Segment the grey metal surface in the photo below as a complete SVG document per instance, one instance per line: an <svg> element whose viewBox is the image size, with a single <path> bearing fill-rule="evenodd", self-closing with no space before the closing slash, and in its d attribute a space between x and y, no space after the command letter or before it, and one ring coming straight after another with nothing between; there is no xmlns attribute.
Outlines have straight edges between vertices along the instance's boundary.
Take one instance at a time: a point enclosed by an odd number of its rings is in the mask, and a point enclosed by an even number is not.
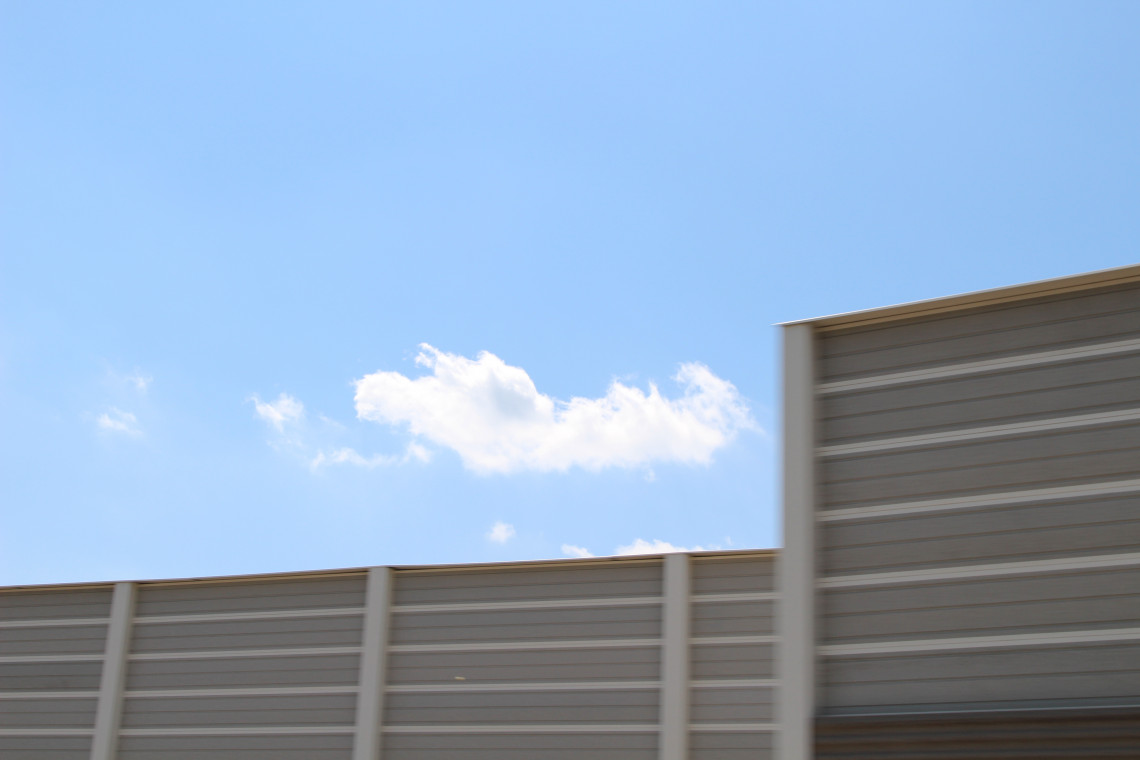
<svg viewBox="0 0 1140 760"><path fill-rule="evenodd" d="M309 694L305 695L283 695L184 697L128 697L125 703L122 726L126 728L224 727L257 726L306 726L347 725L353 721L356 698L355 694Z"/></svg>
<svg viewBox="0 0 1140 760"><path fill-rule="evenodd" d="M983 309L824 334L821 343L823 380L829 381L985 358L1006 357L1037 351L1140 337L1140 322L1136 318L1137 290L1134 284L1103 291L1069 294L1022 302L1013 302Z"/></svg>
<svg viewBox="0 0 1140 760"><path fill-rule="evenodd" d="M0 621L72 618L106 618L110 612L112 586L98 586L93 588L29 589L0 590Z"/></svg>
<svg viewBox="0 0 1140 760"><path fill-rule="evenodd" d="M999 366L965 375L941 371L961 363L1103 344L1140 337L1140 287L1134 285L1007 303L980 309L825 333L821 340L820 366L825 381L864 379L864 388L819 394L821 449L817 456L822 511L885 505L907 505L957 497L995 496L988 506L827 519L819 523L820 612L822 710L948 709L970 704L992 709L1033 699L1074 707L1103 700L1140 700L1140 568L1126 557L1140 551L1140 494L1122 493L1003 503L995 495L1073 485L1092 486L1140 478L1140 423L1128 420L1083 422L1075 416L1140 408L1140 355L1136 351L1071 357L1034 365ZM875 387L877 376L920 369L939 370L928 379ZM1037 427L1022 432L991 430L992 426L1031 422ZM956 439L904 441L892 439L950 432ZM991 647L976 637L1004 637ZM1098 631L1119 640L1097 642Z"/></svg>
<svg viewBox="0 0 1140 760"><path fill-rule="evenodd" d="M520 734L507 732L500 734L386 734L384 740L385 760L580 760L585 757L598 760L654 760L657 756L657 734L655 730L641 733L568 733Z"/></svg>
<svg viewBox="0 0 1140 760"><path fill-rule="evenodd" d="M909 449L899 449L824 459L821 463L821 489L826 508L839 508L959 495L1121 480L1140 475L1140 423L1083 429L1067 429L999 439L987 439Z"/></svg>
<svg viewBox="0 0 1140 760"><path fill-rule="evenodd" d="M971 635L1005 635L1108 628L1140 628L1140 566L1126 569L1052 573L1021 577L988 577L829 590L823 594L824 624L829 645L892 639L909 640L927 637L953 637Z"/></svg>
<svg viewBox="0 0 1140 760"><path fill-rule="evenodd" d="M91 737L71 736L47 737L43 736L0 736L0 756L7 760L89 760Z"/></svg>
<svg viewBox="0 0 1140 760"><path fill-rule="evenodd" d="M921 433L955 430L1070 415L1140 408L1140 353L1087 358L1083 361L1016 368L999 373L944 377L922 382L822 395L819 402L824 434L823 444L845 443Z"/></svg>
<svg viewBox="0 0 1140 760"><path fill-rule="evenodd" d="M970 564L980 562L1019 561L1064 556L1135 551L1140 545L1140 495L1103 497L1098 499L1083 498L978 509L907 515L905 519L867 520L827 523L821 526L822 544L821 562L826 575L856 572L890 571Z"/></svg>
<svg viewBox="0 0 1140 760"><path fill-rule="evenodd" d="M359 607L363 605L366 573L360 572L341 576L330 575L280 579L245 579L223 582L146 583L140 585L136 612L138 616L233 612L245 612L332 607Z"/></svg>
<svg viewBox="0 0 1140 760"><path fill-rule="evenodd" d="M43 698L21 700L7 699L0 701L0 728L37 728L41 727L62 728L90 728L94 723L96 701L94 697L78 699L74 698L41 699Z"/></svg>
<svg viewBox="0 0 1140 760"><path fill-rule="evenodd" d="M139 660L132 661L128 670L127 689L229 688L315 686L354 685L358 676L359 654L333 655L297 655L286 658L276 657L227 658L223 659Z"/></svg>
<svg viewBox="0 0 1140 760"><path fill-rule="evenodd" d="M1113 698L1121 703L1135 703L1140 677L1140 644L1106 644L926 653L875 657L829 658L824 661L824 696L827 707L867 707L905 709L925 705L931 710L945 709L949 705L973 704L976 708L1002 708L1004 703L1018 703L1028 699L1056 701L1056 706L1075 707L1084 702Z"/></svg>
<svg viewBox="0 0 1140 760"><path fill-rule="evenodd" d="M228 760L347 760L351 755L352 735L325 736L286 735L268 736L124 736L121 740L119 752L120 760L217 760L221 758Z"/></svg>
<svg viewBox="0 0 1140 760"><path fill-rule="evenodd" d="M521 758L547 760L574 757L657 758L666 744L692 744L691 757L766 757L773 717L773 552L683 557L690 581L669 596L682 625L675 651L685 658L672 677L665 671L662 557L526 565L393 570L380 728L382 758ZM359 728L357 710L364 620L365 572L122 584L138 605L122 636L129 645L120 719L115 722L119 758L275 760L281 758L348 760ZM91 737L65 733L91 730L107 631L107 588L19 591L5 627L0 625L0 693L0 729L0 750L5 758L87 757ZM683 689L693 707L677 738L664 742L660 723L663 689ZM34 699L18 697L20 690L61 693ZM68 690L85 690L83 699L66 699Z"/></svg>
<svg viewBox="0 0 1140 760"><path fill-rule="evenodd" d="M395 605L416 604L470 603L492 601L510 601L660 595L662 591L661 564L659 560L629 560L604 564L575 566L571 564L504 567L475 571L463 569L417 571L401 570L397 572L398 581L393 601Z"/></svg>

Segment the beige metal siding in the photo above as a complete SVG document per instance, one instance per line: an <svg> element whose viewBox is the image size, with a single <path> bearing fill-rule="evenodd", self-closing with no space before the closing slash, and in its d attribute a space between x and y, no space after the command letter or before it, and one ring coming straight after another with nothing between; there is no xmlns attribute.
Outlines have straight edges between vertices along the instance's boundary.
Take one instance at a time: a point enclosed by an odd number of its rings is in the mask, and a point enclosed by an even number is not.
<svg viewBox="0 0 1140 760"><path fill-rule="evenodd" d="M692 562L693 584L691 611L690 759L695 760L764 760L771 757L775 690L773 678L775 638L774 554L694 557Z"/></svg>
<svg viewBox="0 0 1140 760"><path fill-rule="evenodd" d="M244 736L222 735L142 736L126 734L119 742L119 760L218 760L222 758L240 760L340 760L351 755L352 735L347 733L323 735L294 735Z"/></svg>
<svg viewBox="0 0 1140 760"><path fill-rule="evenodd" d="M89 760L91 740L89 736L0 736L0 756L7 760Z"/></svg>
<svg viewBox="0 0 1140 760"><path fill-rule="evenodd" d="M411 760L580 760L585 757L594 760L636 760L656 758L656 728L648 731L604 734L562 733L555 732L532 734L509 730L493 733L464 734L426 733L421 734L387 733L384 738L384 757Z"/></svg>
<svg viewBox="0 0 1140 760"><path fill-rule="evenodd" d="M393 569L386 571L122 584L136 602L120 608L125 651L123 688L99 681L107 639L110 589L21 592L0 613L0 751L4 758L89 758L92 731L125 760L231 758L235 760L350 760L360 737L378 733L385 760L471 758L658 760L667 756L702 760L768 757L773 729L773 553L736 552L671 559L668 590L660 556L509 565ZM379 721L357 710L362 680L375 695ZM367 589L368 576L392 588L390 608L378 588ZM663 722L666 694L683 721ZM363 641L366 611L372 623L370 641ZM97 705L106 727L94 730ZM373 663L362 671L364 650Z"/></svg>
<svg viewBox="0 0 1140 760"><path fill-rule="evenodd" d="M826 713L1039 705L1070 706L1140 702L1140 430L1140 288L1134 284L820 334L818 470L821 497L818 537L822 687L820 706Z"/></svg>
<svg viewBox="0 0 1140 760"><path fill-rule="evenodd" d="M108 586L77 589L0 591L0 757L13 760L86 758L90 752L111 595Z"/></svg>
<svg viewBox="0 0 1140 760"><path fill-rule="evenodd" d="M130 651L120 745L120 757L197 758L221 751L234 760L257 760L270 757L315 757L345 760L350 756L363 621L364 573L301 578L141 585L139 592Z"/></svg>
<svg viewBox="0 0 1140 760"><path fill-rule="evenodd" d="M388 664L389 687L383 716L385 758L485 757L555 758L577 756L588 750L595 757L655 757L659 698L662 572L660 559L568 565L396 572Z"/></svg>
<svg viewBox="0 0 1140 760"><path fill-rule="evenodd" d="M1140 324L1136 319L1137 290L1134 284L1119 287L1005 304L986 308L824 334L821 342L822 378L824 382L988 359L1140 338Z"/></svg>

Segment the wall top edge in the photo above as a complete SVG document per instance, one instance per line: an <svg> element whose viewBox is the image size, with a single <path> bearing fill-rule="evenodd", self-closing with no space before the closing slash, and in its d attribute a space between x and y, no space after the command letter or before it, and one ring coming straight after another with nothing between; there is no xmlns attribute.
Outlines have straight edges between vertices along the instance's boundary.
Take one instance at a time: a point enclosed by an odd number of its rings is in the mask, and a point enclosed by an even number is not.
<svg viewBox="0 0 1140 760"><path fill-rule="evenodd" d="M1136 282L1140 282L1140 264L1138 264L983 290L887 306L779 323L779 327L810 325L822 330L845 328L919 317L946 312L989 306L1026 299Z"/></svg>
<svg viewBox="0 0 1140 760"><path fill-rule="evenodd" d="M644 554L579 558L565 558L500 562L411 565L396 565L386 566L397 572L485 571L500 568L510 569L536 567L600 565L605 564L660 562L667 554ZM366 574L370 566L362 567L217 576L205 576L159 579L136 579L128 581L143 585L189 585L205 583L227 583L281 580L298 580L306 578L326 578L340 576L358 576ZM95 581L48 584L31 584L0 586L0 594L12 592L112 589L115 584L122 581ZM739 549L735 550L720 550L680 553L689 556L703 558L758 556L775 558L779 553L779 549Z"/></svg>

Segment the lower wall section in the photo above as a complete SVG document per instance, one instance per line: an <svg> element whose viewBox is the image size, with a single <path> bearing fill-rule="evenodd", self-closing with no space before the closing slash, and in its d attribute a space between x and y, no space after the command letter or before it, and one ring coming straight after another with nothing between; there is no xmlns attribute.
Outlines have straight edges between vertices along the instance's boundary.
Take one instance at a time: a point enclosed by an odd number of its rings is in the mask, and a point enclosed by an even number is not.
<svg viewBox="0 0 1140 760"><path fill-rule="evenodd" d="M1031 760L1114 758L1137 758L1140 752L1140 707L1121 708L1117 707L989 712L965 712L918 715L833 716L816 718L816 760Z"/></svg>
<svg viewBox="0 0 1140 760"><path fill-rule="evenodd" d="M769 760L775 727L773 552L734 551L686 555L591 558L532 563L414 568L377 568L280 576L144 582L100 586L93 591L0 589L0 760L353 760L580 760Z"/></svg>

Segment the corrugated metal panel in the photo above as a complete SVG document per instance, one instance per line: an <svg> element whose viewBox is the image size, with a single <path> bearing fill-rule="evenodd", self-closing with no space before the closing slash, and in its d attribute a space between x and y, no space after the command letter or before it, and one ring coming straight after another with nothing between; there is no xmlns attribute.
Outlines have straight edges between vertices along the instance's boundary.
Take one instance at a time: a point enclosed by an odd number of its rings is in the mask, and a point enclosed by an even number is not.
<svg viewBox="0 0 1140 760"><path fill-rule="evenodd" d="M63 698L7 699L0 700L0 728L91 728L94 724L96 702L94 697L74 698ZM5 687L4 683L0 680L0 688Z"/></svg>
<svg viewBox="0 0 1140 760"><path fill-rule="evenodd" d="M693 595L691 607L691 633L696 641L691 649L690 730L690 759L695 760L762 760L772 757L772 726L774 719L775 686L772 682L776 601L773 592L775 558L771 553L740 557L693 557ZM734 643L751 640L755 643Z"/></svg>
<svg viewBox="0 0 1140 760"><path fill-rule="evenodd" d="M73 736L0 736L0 756L7 760L89 760L91 737Z"/></svg>
<svg viewBox="0 0 1140 760"><path fill-rule="evenodd" d="M657 737L655 730L636 733L564 733L524 734L508 732L491 734L385 734L383 745L385 760L581 760L584 756L594 760L655 760Z"/></svg>
<svg viewBox="0 0 1140 760"><path fill-rule="evenodd" d="M97 690L100 684L101 662L93 660L77 662L58 662L0 663L0 684L3 684L2 690L6 692L31 691L50 692L74 690L85 691Z"/></svg>
<svg viewBox="0 0 1140 760"><path fill-rule="evenodd" d="M358 675L359 654L341 655L296 655L288 657L259 657L214 659L150 660L132 661L128 669L127 690L271 687L328 686L355 684Z"/></svg>
<svg viewBox="0 0 1140 760"><path fill-rule="evenodd" d="M277 579L244 580L224 582L147 583L140 587L136 609L136 616L167 615L309 609L336 607L358 607L363 604L366 576L363 572L339 576L335 575Z"/></svg>
<svg viewBox="0 0 1140 760"><path fill-rule="evenodd" d="M823 460L821 467L822 493L828 508L841 508L930 498L1065 485L1085 484L1126 479L1137 475L1140 461L1140 424L1041 433L1000 440L970 441L952 445L883 451Z"/></svg>
<svg viewBox="0 0 1140 760"><path fill-rule="evenodd" d="M655 748L659 695L656 689L622 687L622 681L655 682L660 676L662 566L659 559L562 566L396 572L388 680L399 688L387 694L383 719L385 758L496 757L556 758L569 757L651 757Z"/></svg>
<svg viewBox="0 0 1140 760"><path fill-rule="evenodd" d="M123 727L128 728L144 728L272 726L347 726L354 720L355 694L309 694L305 695L212 696L206 697L153 697L128 698L123 717Z"/></svg>
<svg viewBox="0 0 1140 760"><path fill-rule="evenodd" d="M717 593L748 592L770 592L774 590L774 553L764 553L746 557L735 555L712 556L708 557L694 556L692 590L695 595Z"/></svg>
<svg viewBox="0 0 1140 760"><path fill-rule="evenodd" d="M419 693L394 693L387 696L386 725L537 724L654 724L657 719L659 697L655 689L621 689L557 691L527 691L522 687L517 690L486 692L457 690L449 692Z"/></svg>
<svg viewBox="0 0 1140 760"><path fill-rule="evenodd" d="M352 735L325 735L311 736L291 734L261 736L124 736L120 741L119 760L217 760L221 758L228 760L343 760L351 756Z"/></svg>
<svg viewBox="0 0 1140 760"><path fill-rule="evenodd" d="M773 677L773 645L769 643L751 643L739 644L717 643L695 643L692 648L691 675L695 679L756 678L769 679Z"/></svg>
<svg viewBox="0 0 1140 760"><path fill-rule="evenodd" d="M524 641L641 638L652 638L661 634L661 609L658 603L632 606L609 606L543 609L456 611L429 613L424 612L412 613L393 610L391 643L462 643L508 641Z"/></svg>
<svg viewBox="0 0 1140 760"><path fill-rule="evenodd" d="M728 732L712 733L694 732L691 738L690 748L693 758L707 758L711 760L755 760L774 756L774 734L767 732Z"/></svg>
<svg viewBox="0 0 1140 760"><path fill-rule="evenodd" d="M362 613L335 616L194 622L182 620L171 623L157 623L141 620L136 623L131 650L135 654L171 652L279 648L346 646L360 646L362 631Z"/></svg>
<svg viewBox="0 0 1140 760"><path fill-rule="evenodd" d="M0 657L20 655L42 655L57 654L62 655L85 654L102 655L105 641L107 627L106 623L63 626L57 624L49 626L30 626L14 628L0 628Z"/></svg>
<svg viewBox="0 0 1140 760"><path fill-rule="evenodd" d="M399 570L394 599L394 605L417 604L432 604L625 597L630 596L660 596L662 586L660 561L625 560L621 561L552 566L501 566L485 569L456 569L432 571Z"/></svg>
<svg viewBox="0 0 1140 760"><path fill-rule="evenodd" d="M826 708L877 706L883 710L912 711L921 706L931 711L961 709L965 706L999 708L1012 704L1049 701L1055 706L1076 706L1086 701L1114 700L1119 704L1135 704L1140 676L1140 644L1106 644L1022 648L1002 650L971 650L952 652L925 652L907 656L828 658L824 666Z"/></svg>
<svg viewBox="0 0 1140 760"><path fill-rule="evenodd" d="M1140 497L1111 496L1100 498L1085 498L903 516L886 521L871 520L825 523L822 527L822 564L825 575L859 572L911 570L982 562L1015 561L1093 553L1112 553L1132 551L1140 545Z"/></svg>
<svg viewBox="0 0 1140 760"><path fill-rule="evenodd" d="M1107 572L1102 570L1040 574L1025 577L960 579L950 581L829 590L823 594L824 624L829 643L840 644L937 636L989 635L1131 627L1140 621L1140 567Z"/></svg>
<svg viewBox="0 0 1140 760"><path fill-rule="evenodd" d="M94 588L72 589L3 590L0 594L0 621L75 618L106 618L110 613L111 587L96 587Z"/></svg>
<svg viewBox="0 0 1140 760"><path fill-rule="evenodd" d="M1140 354L1125 354L1091 358L1077 363L1049 364L1017 368L1000 373L937 378L924 382L827 394L819 400L824 444L838 444L926 432L934 432L1140 407L1140 385L1134 381L1140 374Z"/></svg>
<svg viewBox="0 0 1140 760"><path fill-rule="evenodd" d="M406 684L452 683L459 679L483 682L531 682L609 680L650 680L658 678L660 670L660 647L655 645L617 648L528 650L445 652L390 653L388 660L389 684Z"/></svg>
<svg viewBox="0 0 1140 760"><path fill-rule="evenodd" d="M275 579L245 579L228 582L145 584L140 587L129 661L120 746L121 757L195 758L223 753L227 758L314 757L346 760L350 755L363 624L364 574ZM340 693L320 693L319 687L341 687ZM302 693L277 693L284 689Z"/></svg>
<svg viewBox="0 0 1140 760"><path fill-rule="evenodd" d="M1122 760L1135 758L1140 744L1140 708L1125 709L1043 710L1019 710L988 713L981 711L959 711L951 715L830 716L821 720L816 749L819 760L862 760L866 758L881 760L992 760L1022 758L1045 760L1112 758Z"/></svg>
<svg viewBox="0 0 1140 760"><path fill-rule="evenodd" d="M550 760L574 757L657 758L662 734L664 567L661 557L542 564L396 570L384 671L383 731L385 758L520 758ZM141 583L132 623L118 744L121 758L349 759L356 730L365 588L363 572L334 574ZM689 604L691 685L681 675L675 686L690 689L693 758L731 757L769 747L772 724L773 552L694 556ZM86 748L95 710L109 593L104 588L103 618L77 619L78 624L28 624L27 608L57 615L91 608L92 591L67 589L53 603L25 603L23 617L3 628L2 690L38 689L36 700L0 693L0 745L13 757L69 757L65 745ZM53 662L37 654L55 647L73 660ZM65 732L56 736L15 736L12 731ZM85 689L83 699L67 699L66 689ZM686 596L669 598L685 611Z"/></svg>
<svg viewBox="0 0 1140 760"><path fill-rule="evenodd" d="M1057 296L1025 302L1013 302L985 309L824 334L821 339L822 379L831 381L974 360L1013 356L1042 350L1072 347L1140 337L1140 326L1136 318L1136 290L1134 284L1108 290Z"/></svg>
<svg viewBox="0 0 1140 760"><path fill-rule="evenodd" d="M819 540L822 709L848 711L935 710L1008 706L1034 700L1073 707L1103 700L1140 700L1140 492L1133 484L1140 472L1140 290L1134 284L821 334L820 448L817 459L822 504Z"/></svg>
<svg viewBox="0 0 1140 760"><path fill-rule="evenodd" d="M111 596L110 587L0 591L0 692L0 756L7 758L86 758L91 746L90 732L95 724L96 697L102 666ZM37 736L2 735L14 731L37 731Z"/></svg>

